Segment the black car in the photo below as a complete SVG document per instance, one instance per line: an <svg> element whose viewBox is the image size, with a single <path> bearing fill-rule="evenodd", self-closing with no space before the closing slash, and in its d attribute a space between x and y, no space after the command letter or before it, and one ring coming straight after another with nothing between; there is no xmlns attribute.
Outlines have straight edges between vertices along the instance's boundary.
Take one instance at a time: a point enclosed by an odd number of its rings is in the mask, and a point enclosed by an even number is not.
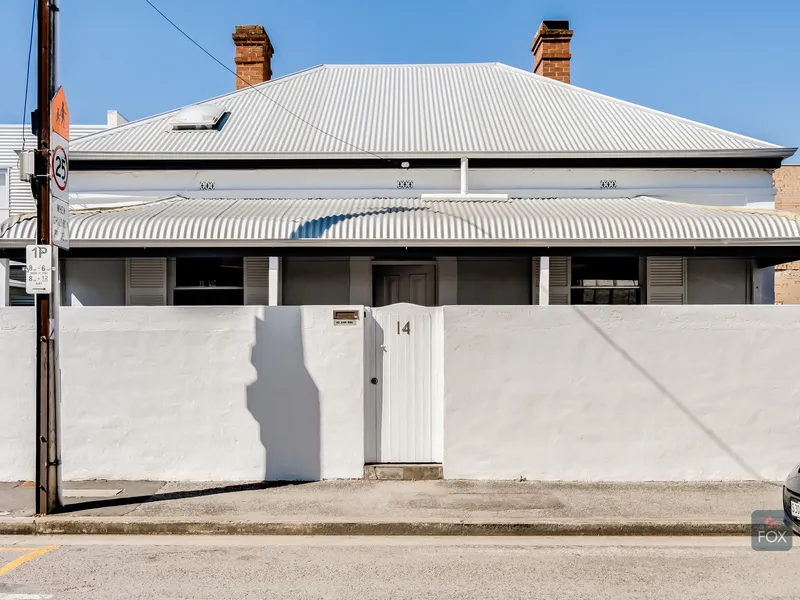
<svg viewBox="0 0 800 600"><path fill-rule="evenodd" d="M795 534L800 535L800 463L794 467L785 481L783 495L784 509L787 521L790 525Z"/></svg>

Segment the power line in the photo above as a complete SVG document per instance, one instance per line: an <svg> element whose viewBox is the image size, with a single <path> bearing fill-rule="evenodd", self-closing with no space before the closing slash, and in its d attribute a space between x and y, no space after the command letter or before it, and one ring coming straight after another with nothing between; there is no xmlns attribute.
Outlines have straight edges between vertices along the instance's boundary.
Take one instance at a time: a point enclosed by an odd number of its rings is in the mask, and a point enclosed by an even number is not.
<svg viewBox="0 0 800 600"><path fill-rule="evenodd" d="M27 114L27 105L30 71L30 66L32 50L34 29L36 13L36 0L32 0L32 11L31 24L29 38L29 45L27 61L26 76L24 99L23 114L21 125L22 127L22 152L25 152L25 121Z"/></svg>
<svg viewBox="0 0 800 600"><path fill-rule="evenodd" d="M263 93L260 89L254 86L219 59L212 54L182 29L149 0L144 0L147 4L187 39L218 64L265 98L295 118L323 134L333 139L349 146L359 151L373 156L381 160L386 160L392 163L397 163L397 161L382 157L375 153L359 147L324 130L313 123L302 117L277 101Z"/></svg>

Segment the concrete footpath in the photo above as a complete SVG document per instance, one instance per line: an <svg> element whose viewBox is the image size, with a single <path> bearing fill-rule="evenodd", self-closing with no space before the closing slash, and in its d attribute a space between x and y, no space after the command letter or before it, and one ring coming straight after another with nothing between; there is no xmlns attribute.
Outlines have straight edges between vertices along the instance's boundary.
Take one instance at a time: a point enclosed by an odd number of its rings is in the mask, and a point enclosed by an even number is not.
<svg viewBox="0 0 800 600"><path fill-rule="evenodd" d="M781 484L769 482L705 483L605 483L437 481L331 481L308 483L187 483L112 481L65 482L65 512L47 517L34 517L34 489L28 484L0 483L0 535L70 534L425 535L749 535L751 512L760 509L782 509Z"/></svg>

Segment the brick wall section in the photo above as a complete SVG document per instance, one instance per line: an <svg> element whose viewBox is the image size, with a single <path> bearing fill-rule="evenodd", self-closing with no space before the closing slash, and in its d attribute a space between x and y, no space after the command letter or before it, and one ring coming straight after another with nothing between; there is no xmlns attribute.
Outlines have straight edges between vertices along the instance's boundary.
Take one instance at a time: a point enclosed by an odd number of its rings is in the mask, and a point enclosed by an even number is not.
<svg viewBox="0 0 800 600"><path fill-rule="evenodd" d="M236 47L235 63L237 76L236 85L237 90L251 85L255 85L270 80L272 76L271 59L274 53L274 49L264 28L260 25L237 26L232 37Z"/></svg>
<svg viewBox="0 0 800 600"><path fill-rule="evenodd" d="M785 165L775 171L773 175L773 183L777 191L775 203L776 209L800 212L800 165ZM779 304L800 304L800 260L775 266L775 301Z"/></svg>
<svg viewBox="0 0 800 600"><path fill-rule="evenodd" d="M531 50L534 55L534 73L566 83L570 83L570 43L573 33L568 27L568 21L544 21L537 32Z"/></svg>

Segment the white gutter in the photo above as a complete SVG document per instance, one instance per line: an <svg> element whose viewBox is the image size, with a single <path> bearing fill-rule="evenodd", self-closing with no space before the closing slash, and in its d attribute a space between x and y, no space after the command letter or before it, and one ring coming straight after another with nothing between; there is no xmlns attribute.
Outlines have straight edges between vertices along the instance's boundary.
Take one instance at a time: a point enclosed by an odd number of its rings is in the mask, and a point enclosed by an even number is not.
<svg viewBox="0 0 800 600"><path fill-rule="evenodd" d="M625 151L615 152L603 151L529 152L494 152L488 151L471 153L473 158L510 159L615 159L716 158L788 158L794 155L798 148L760 148L719 150ZM70 150L70 158L77 162L85 160L97 160L108 161L107 170L114 170L113 161L159 160L167 163L174 160L191 160L195 161L241 159L250 160L321 159L335 159L364 158L364 153L359 151L345 152L198 152L184 151L168 152L164 151L148 152L118 152L103 150L81 150L77 147ZM463 158L460 152L406 152L400 153L381 153L382 158L406 160L435 158L440 159ZM81 142L89 142L90 137L105 133L101 131L76 140L76 146Z"/></svg>
<svg viewBox="0 0 800 600"><path fill-rule="evenodd" d="M663 239L633 239L627 240L605 239L484 239L476 240L456 238L435 240L418 239L375 239L371 240L325 239L284 240L280 239L246 240L221 240L154 239L122 240L98 239L94 240L74 239L74 246L82 248L211 248L215 247L272 248L340 247L344 248L359 247L369 248L380 247L422 247L543 248L565 247L570 248L582 247L593 248L631 248L643 247L687 248L710 247L714 248L733 247L800 247L800 238L705 239L687 240ZM0 249L23 249L35 240L0 240Z"/></svg>
<svg viewBox="0 0 800 600"><path fill-rule="evenodd" d="M461 196L468 196L468 167L469 159L466 157L461 157L461 188L460 192Z"/></svg>

